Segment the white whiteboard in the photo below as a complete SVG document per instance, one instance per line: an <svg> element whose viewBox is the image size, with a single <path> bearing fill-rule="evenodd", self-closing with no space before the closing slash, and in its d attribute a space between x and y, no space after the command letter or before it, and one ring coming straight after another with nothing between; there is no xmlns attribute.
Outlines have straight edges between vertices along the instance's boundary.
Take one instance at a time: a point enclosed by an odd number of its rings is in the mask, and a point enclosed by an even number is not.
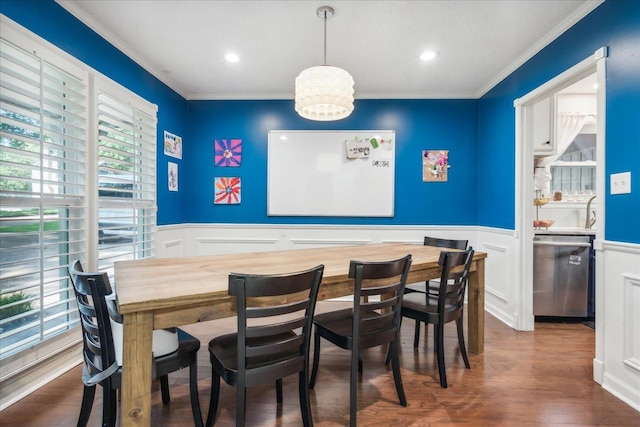
<svg viewBox="0 0 640 427"><path fill-rule="evenodd" d="M392 217L394 213L395 131L283 131L269 131L268 142L268 216L336 216L359 217ZM364 158L347 159L347 141L352 147L355 142Z"/></svg>

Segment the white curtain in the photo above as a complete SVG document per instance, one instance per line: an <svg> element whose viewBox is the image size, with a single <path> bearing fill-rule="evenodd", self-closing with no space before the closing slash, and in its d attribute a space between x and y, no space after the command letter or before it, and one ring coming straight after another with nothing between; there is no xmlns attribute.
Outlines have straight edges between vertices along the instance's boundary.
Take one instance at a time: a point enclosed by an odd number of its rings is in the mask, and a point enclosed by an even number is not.
<svg viewBox="0 0 640 427"><path fill-rule="evenodd" d="M537 190L542 190L543 194L550 195L550 187L549 183L551 179L550 169L550 165L563 155L566 150L580 132L585 124L594 124L596 121L594 116L581 113L559 113L557 117L557 121L556 125L557 129L556 154L539 159L536 163L535 176L535 184Z"/></svg>

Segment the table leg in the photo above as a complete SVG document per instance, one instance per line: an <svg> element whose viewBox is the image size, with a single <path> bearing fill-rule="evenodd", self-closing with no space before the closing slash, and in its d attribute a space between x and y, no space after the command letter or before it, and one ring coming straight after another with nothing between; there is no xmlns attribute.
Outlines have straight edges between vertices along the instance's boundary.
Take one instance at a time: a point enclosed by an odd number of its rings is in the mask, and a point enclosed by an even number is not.
<svg viewBox="0 0 640 427"><path fill-rule="evenodd" d="M152 374L152 346L153 312L139 312L124 315L123 360L121 411L121 426L150 426Z"/></svg>
<svg viewBox="0 0 640 427"><path fill-rule="evenodd" d="M471 271L469 275L468 286L468 349L470 353L481 354L484 349L484 302L485 282L484 259L479 259L475 261L476 267L475 271Z"/></svg>

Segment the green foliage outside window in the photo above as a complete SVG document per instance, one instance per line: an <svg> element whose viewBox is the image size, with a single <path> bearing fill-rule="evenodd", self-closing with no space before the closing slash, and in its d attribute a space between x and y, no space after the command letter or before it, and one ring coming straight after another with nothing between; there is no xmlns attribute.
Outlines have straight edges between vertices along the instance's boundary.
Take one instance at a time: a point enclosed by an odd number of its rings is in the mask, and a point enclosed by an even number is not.
<svg viewBox="0 0 640 427"><path fill-rule="evenodd" d="M8 191L31 192L31 183L27 181L31 179L32 167L36 161L37 157L31 157L3 149L0 153L0 159L4 164L0 165L0 176L5 177L15 177L15 180L4 178L0 179L0 191ZM0 138L0 146L9 148L15 151L37 153L39 150L39 146L20 139L5 137ZM0 130L5 133L15 135L18 137L23 136L26 140L30 139L39 140L40 136L38 132L32 131L23 127L15 126L8 123L0 123ZM34 126L39 126L39 122L29 117L18 114L4 109L0 109L0 116L16 121ZM26 165L22 167L15 165Z"/></svg>
<svg viewBox="0 0 640 427"><path fill-rule="evenodd" d="M0 320L15 316L28 311L32 310L32 304L28 299L30 297L22 292L15 292L13 293L4 295L0 295Z"/></svg>

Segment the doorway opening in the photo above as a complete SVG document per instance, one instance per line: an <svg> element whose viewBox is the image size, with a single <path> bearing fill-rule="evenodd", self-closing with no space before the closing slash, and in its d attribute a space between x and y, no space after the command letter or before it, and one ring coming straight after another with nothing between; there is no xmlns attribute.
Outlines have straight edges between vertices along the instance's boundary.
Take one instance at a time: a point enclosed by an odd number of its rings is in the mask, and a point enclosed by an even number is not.
<svg viewBox="0 0 640 427"><path fill-rule="evenodd" d="M533 330L535 320L533 306L533 268L534 250L533 244L535 233L533 225L536 218L536 207L533 200L538 198L549 200L559 191L558 197L581 198L599 196L592 200L592 205L598 213L598 224L604 224L604 163L605 141L604 137L606 76L605 71L606 48L601 48L593 55L515 101L516 114L516 233L518 240L518 276L520 280L518 318L518 330ZM569 156L577 149L565 147L554 161L554 182L536 183L534 162L534 151L539 158L555 158L558 152L551 142L551 138L557 138L555 125L546 128L536 121L541 117L540 109L545 103L556 108L560 93L593 75L597 84L595 122L591 131L595 132L595 157L600 165L595 171L590 183L586 185L586 178L581 181L578 177L572 178L571 171L555 168L570 167L585 167L565 164L566 158L558 159L564 155ZM604 235L603 226L596 227L594 246L597 252ZM598 290L601 286L602 281L598 276L596 267L595 283L596 295L603 295ZM540 130L550 136L548 140L539 139ZM595 321L598 335L598 312L596 308ZM541 191L536 193L536 184L540 186ZM555 117L549 113L549 123ZM562 182L564 176L569 177L569 181ZM572 188L580 184L586 188ZM549 163L549 175L553 176ZM577 144L589 144L583 141ZM599 305L596 299L595 308Z"/></svg>
<svg viewBox="0 0 640 427"><path fill-rule="evenodd" d="M593 239L595 235L596 210L594 204L597 180L597 142L596 138L597 118L597 76L595 72L542 100L549 111L534 103L534 134L533 146L534 184L536 212L534 221L533 260L533 313L536 322L581 323L591 326L595 324L595 253L593 249Z"/></svg>

